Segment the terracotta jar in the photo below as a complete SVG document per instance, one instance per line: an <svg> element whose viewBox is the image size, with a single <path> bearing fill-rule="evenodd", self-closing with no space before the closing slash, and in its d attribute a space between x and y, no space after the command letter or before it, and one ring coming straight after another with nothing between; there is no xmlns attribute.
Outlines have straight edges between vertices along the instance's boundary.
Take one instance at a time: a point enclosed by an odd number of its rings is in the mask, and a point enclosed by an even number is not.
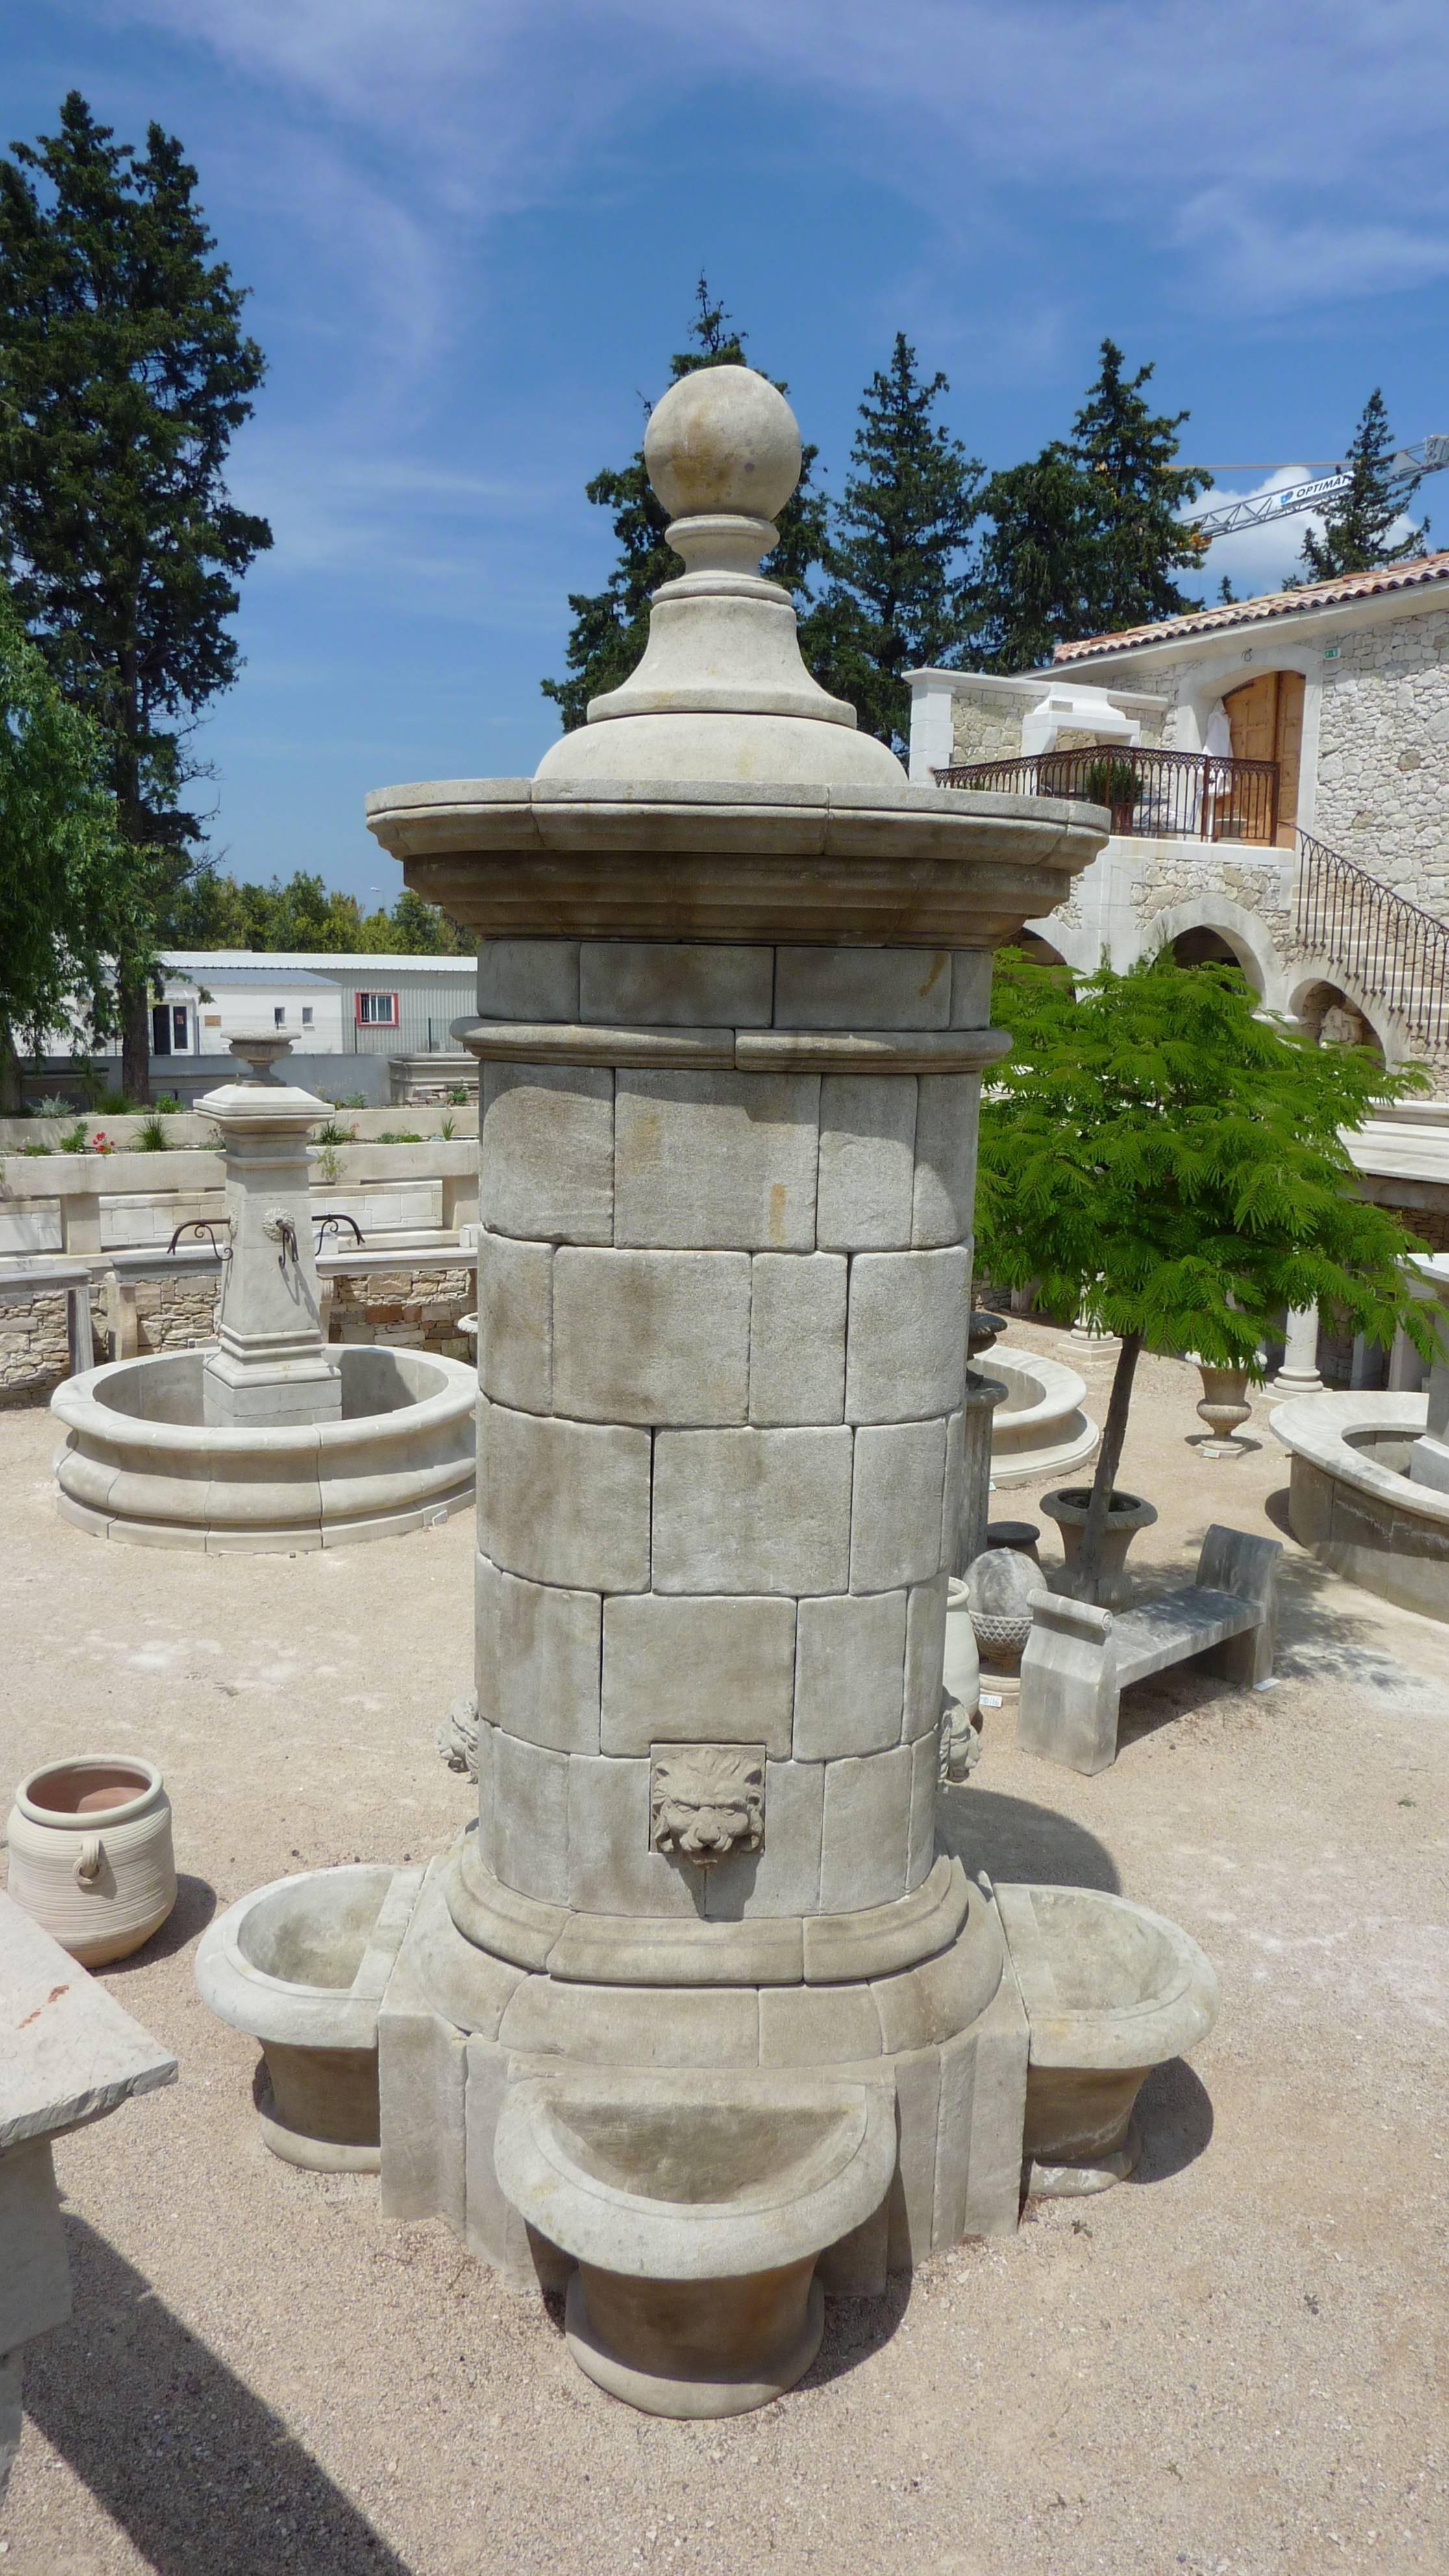
<svg viewBox="0 0 1449 2576"><path fill-rule="evenodd" d="M158 1769L140 1758L87 1756L54 1761L32 1772L19 1786L8 1822L10 1852L9 1895L82 1965L95 1969L138 1950L169 1916L177 1897L169 1801Z"/></svg>

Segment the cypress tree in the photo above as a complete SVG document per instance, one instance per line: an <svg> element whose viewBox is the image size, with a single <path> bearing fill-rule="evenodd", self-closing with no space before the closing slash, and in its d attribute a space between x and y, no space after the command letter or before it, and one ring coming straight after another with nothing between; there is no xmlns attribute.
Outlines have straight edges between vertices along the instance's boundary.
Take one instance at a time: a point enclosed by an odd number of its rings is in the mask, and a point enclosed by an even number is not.
<svg viewBox="0 0 1449 2576"><path fill-rule="evenodd" d="M1093 630L1087 607L1090 541L1090 488L1067 449L1056 442L1032 460L993 475L983 501L989 522L981 545L975 602L982 666L1005 674L1030 670L1050 662L1056 644Z"/></svg>
<svg viewBox="0 0 1449 2576"><path fill-rule="evenodd" d="M1305 535L1298 576L1299 583L1323 581L1409 559L1421 551L1428 533L1427 521L1395 544L1389 544L1389 532L1417 489L1418 479L1392 490L1388 470L1393 444L1381 388L1375 388L1368 398L1349 449L1350 488L1328 508L1321 537L1310 528Z"/></svg>
<svg viewBox="0 0 1449 2576"><path fill-rule="evenodd" d="M1090 486L1087 612L1094 622L1087 632L1111 632L1181 614L1193 604L1172 579L1174 571L1199 566L1205 547L1176 514L1207 487L1210 478L1202 469L1178 464L1178 432L1190 415L1152 415L1143 394L1155 370L1149 363L1125 378L1122 351L1108 337L1101 342L1099 374L1075 420L1070 452Z"/></svg>
<svg viewBox="0 0 1449 2576"><path fill-rule="evenodd" d="M152 932L191 862L202 825L179 801L184 782L199 774L185 742L203 707L235 678L240 656L227 622L237 607L240 575L272 538L266 521L231 506L222 474L231 437L249 416L265 361L239 323L246 291L235 287L196 202L197 175L176 139L151 123L144 154L116 141L74 90L61 108L60 131L0 162L0 532L20 613L68 697L93 717L109 747L110 780ZM133 1099L149 1097L148 939L138 931L117 959L123 1030L123 1087Z"/></svg>
<svg viewBox="0 0 1449 2576"><path fill-rule="evenodd" d="M974 592L965 555L981 504L982 467L934 417L937 402L950 388L943 372L925 380L905 334L897 332L888 368L873 372L859 407L850 474L834 519L828 562L831 580L818 612L805 623L801 639L820 679L855 706L861 727L901 751L909 735L909 693L902 674L913 667L947 667L959 661L972 633Z"/></svg>
<svg viewBox="0 0 1449 2576"><path fill-rule="evenodd" d="M603 468L584 488L589 502L613 512L613 528L620 549L617 563L600 593L568 595L573 621L565 651L567 677L542 681L542 692L560 707L566 732L584 724L589 700L620 686L637 665L647 642L650 594L663 583L680 575L680 562L664 540L668 517L649 484L642 443L624 468ZM818 448L803 447L800 482L778 519L779 542L761 565L765 575L789 588L802 603L809 576L825 554L826 539L825 500L807 489ZM700 275L696 289L696 312L689 331L691 345L670 358L670 382L712 365L747 365L744 336Z"/></svg>

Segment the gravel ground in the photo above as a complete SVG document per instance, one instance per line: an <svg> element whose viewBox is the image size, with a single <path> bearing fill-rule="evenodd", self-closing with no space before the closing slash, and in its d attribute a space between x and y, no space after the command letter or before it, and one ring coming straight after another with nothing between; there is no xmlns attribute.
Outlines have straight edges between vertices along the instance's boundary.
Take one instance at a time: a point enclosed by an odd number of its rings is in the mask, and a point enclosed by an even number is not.
<svg viewBox="0 0 1449 2576"><path fill-rule="evenodd" d="M303 1864L432 1854L463 1824L469 1793L434 1754L433 1728L469 1670L469 1522L332 1556L209 1559L109 1546L61 1524L51 1505L49 1419L25 1410L0 1416L0 1635L5 1639L4 1785L50 1753L112 1746L157 1758L173 1795L183 1898L168 1928L104 1982L180 2058L180 2082L57 2148L71 2236L76 2317L27 2363L27 2420L0 2546L16 2576L374 2576L631 2576L636 2568L734 2576L742 2563L835 2576L1249 2576L1440 2575L1449 2565L1443 2480L1445 1873L1449 1633L1322 1576L1289 1542L1279 1687L1247 1697L1183 1670L1134 1694L1116 1768L1089 1781L1015 1755L1010 1708L990 1712L974 1784L946 1798L945 1831L975 1867L1122 1889L1187 1925L1219 1964L1223 2015L1193 2065L1166 2068L1142 2097L1147 2150L1133 2182L1092 2201L1049 2204L1011 2242L965 2243L874 2303L833 2303L821 2358L799 2392L752 2417L698 2427L646 2420L602 2395L569 2362L556 2307L505 2293L440 2226L384 2224L371 2178L304 2176L261 2150L251 2109L255 2049L202 2010L191 1982L195 1938L217 1905ZM1146 1362L1124 1473L1162 1512L1133 1555L1147 1577L1189 1570L1209 1519L1281 1533L1285 1464L1258 1406L1248 1455L1213 1465L1188 1447L1196 1373ZM1065 1338L1033 1322L1010 1339L1075 1357ZM1085 1361L1099 1418L1111 1363ZM995 1507L1032 1517L1030 1486Z"/></svg>

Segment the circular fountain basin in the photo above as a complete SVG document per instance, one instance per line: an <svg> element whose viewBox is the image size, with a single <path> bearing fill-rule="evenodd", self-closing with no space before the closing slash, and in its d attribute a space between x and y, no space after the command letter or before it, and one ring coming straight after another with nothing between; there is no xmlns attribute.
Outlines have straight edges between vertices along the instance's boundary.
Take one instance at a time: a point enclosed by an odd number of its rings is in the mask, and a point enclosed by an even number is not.
<svg viewBox="0 0 1449 2576"><path fill-rule="evenodd" d="M1442 1622L1449 1621L1449 1493L1410 1480L1407 1470L1412 1443L1426 1431L1428 1402L1426 1393L1357 1391L1301 1396L1276 1407L1268 1418L1273 1435L1291 1452L1289 1520L1294 1538L1334 1572L1382 1598Z"/></svg>
<svg viewBox="0 0 1449 2576"><path fill-rule="evenodd" d="M1082 1411L1086 1382L1065 1364L1015 1345L995 1348L983 1362L983 1374L1006 1388L1006 1399L992 1415L990 1476L994 1487L1003 1488L1058 1474L1090 1457L1098 1442L1098 1426Z"/></svg>
<svg viewBox="0 0 1449 2576"><path fill-rule="evenodd" d="M474 1489L477 1376L468 1364L413 1350L357 1345L336 1350L342 1377L342 1418L318 1424L221 1428L203 1422L203 1380L208 1347L111 1363L63 1382L51 1402L67 1436L55 1462L61 1513L85 1529L122 1542L228 1551L298 1552L402 1533L431 1523L467 1505Z"/></svg>

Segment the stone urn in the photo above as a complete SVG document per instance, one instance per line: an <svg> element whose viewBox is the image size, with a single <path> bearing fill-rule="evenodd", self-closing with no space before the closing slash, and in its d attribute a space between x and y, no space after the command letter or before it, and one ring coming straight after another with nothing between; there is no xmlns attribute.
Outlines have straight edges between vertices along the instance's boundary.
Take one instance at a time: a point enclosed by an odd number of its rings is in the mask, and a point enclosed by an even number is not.
<svg viewBox="0 0 1449 2576"><path fill-rule="evenodd" d="M1125 1568L1126 1553L1135 1534L1157 1522L1157 1511L1148 1501L1116 1488L1110 1494L1098 1589L1099 1606L1116 1607L1127 1597L1128 1583ZM1070 1593L1076 1592L1082 1542L1092 1491L1087 1485L1056 1489L1041 1498L1040 1509L1059 1526L1067 1571L1063 1588Z"/></svg>
<svg viewBox="0 0 1449 2576"><path fill-rule="evenodd" d="M1032 1626L1030 1595L1040 1584L1040 1570L1024 1552L1014 1547L993 1547L981 1553L969 1568L963 1589L982 1662L998 1677L1016 1675Z"/></svg>
<svg viewBox="0 0 1449 2576"><path fill-rule="evenodd" d="M21 1781L8 1819L10 1896L81 1964L94 1969L137 1951L169 1917L177 1896L169 1800L159 1771L144 1759L85 1756L50 1762Z"/></svg>
<svg viewBox="0 0 1449 2576"><path fill-rule="evenodd" d="M1204 1392L1195 1409L1212 1436L1206 1441L1198 1440L1199 1454L1210 1459L1242 1455L1242 1445L1234 1436L1251 1416L1251 1406L1246 1397L1248 1373L1245 1365L1226 1367L1197 1362Z"/></svg>

